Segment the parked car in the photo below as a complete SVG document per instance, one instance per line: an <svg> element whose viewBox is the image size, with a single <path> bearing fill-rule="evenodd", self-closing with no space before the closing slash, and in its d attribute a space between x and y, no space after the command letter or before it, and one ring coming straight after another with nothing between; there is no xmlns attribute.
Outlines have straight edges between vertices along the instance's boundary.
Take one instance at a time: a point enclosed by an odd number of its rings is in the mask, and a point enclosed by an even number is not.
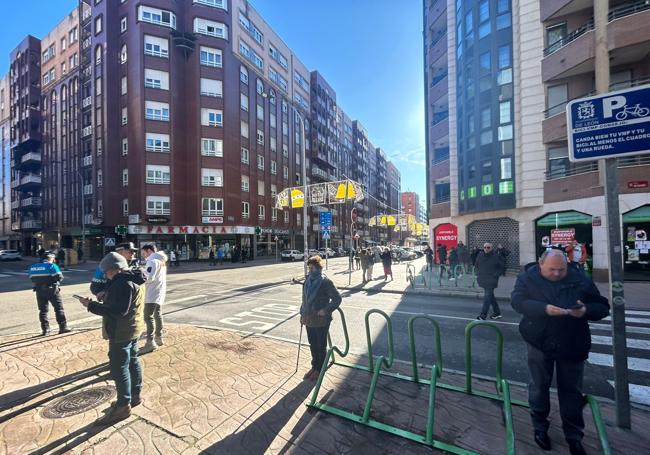
<svg viewBox="0 0 650 455"><path fill-rule="evenodd" d="M324 258L326 257L331 258L335 256L335 255L334 251L330 248L323 248L319 249L317 254Z"/></svg>
<svg viewBox="0 0 650 455"><path fill-rule="evenodd" d="M395 251L395 253L394 253L399 260L412 260L417 258L417 256L415 252L404 248L400 248Z"/></svg>
<svg viewBox="0 0 650 455"><path fill-rule="evenodd" d="M424 254L423 252L416 250L410 247L405 247L407 248L403 248L403 250L410 253L414 253L416 256L416 258L422 257Z"/></svg>
<svg viewBox="0 0 650 455"><path fill-rule="evenodd" d="M309 257L316 256L321 254L319 250L313 249L309 249L308 252Z"/></svg>
<svg viewBox="0 0 650 455"><path fill-rule="evenodd" d="M346 249L339 247L334 250L337 257L346 257L348 254L346 250Z"/></svg>
<svg viewBox="0 0 650 455"><path fill-rule="evenodd" d="M15 260L22 260L22 256L20 252L16 250L0 250L0 260L4 261Z"/></svg>
<svg viewBox="0 0 650 455"><path fill-rule="evenodd" d="M283 250L281 253L281 259L284 261L289 261L302 260L303 258L303 253L297 250Z"/></svg>

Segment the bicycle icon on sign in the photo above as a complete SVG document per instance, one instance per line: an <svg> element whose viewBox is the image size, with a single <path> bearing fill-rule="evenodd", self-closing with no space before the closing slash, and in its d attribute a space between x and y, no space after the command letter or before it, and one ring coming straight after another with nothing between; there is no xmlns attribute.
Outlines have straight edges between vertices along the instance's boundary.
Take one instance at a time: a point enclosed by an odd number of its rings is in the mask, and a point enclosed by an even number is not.
<svg viewBox="0 0 650 455"><path fill-rule="evenodd" d="M645 107L641 107L639 103L631 107L624 106L622 111L617 113L615 116L616 119L621 121L628 119L628 115L631 117L647 117L650 113L650 109Z"/></svg>

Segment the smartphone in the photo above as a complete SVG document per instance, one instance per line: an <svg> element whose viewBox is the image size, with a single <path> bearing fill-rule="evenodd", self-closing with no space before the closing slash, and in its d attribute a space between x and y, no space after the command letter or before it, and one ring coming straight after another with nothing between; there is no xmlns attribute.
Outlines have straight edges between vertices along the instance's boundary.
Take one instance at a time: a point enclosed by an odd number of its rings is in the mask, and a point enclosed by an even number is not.
<svg viewBox="0 0 650 455"><path fill-rule="evenodd" d="M79 295L73 294L72 296L78 299L79 300L85 300L86 298Z"/></svg>

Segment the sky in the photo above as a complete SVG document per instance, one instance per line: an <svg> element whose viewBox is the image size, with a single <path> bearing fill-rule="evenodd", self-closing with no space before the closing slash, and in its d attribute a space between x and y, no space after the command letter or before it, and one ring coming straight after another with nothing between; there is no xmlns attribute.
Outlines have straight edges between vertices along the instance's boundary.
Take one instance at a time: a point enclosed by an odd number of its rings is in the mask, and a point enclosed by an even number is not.
<svg viewBox="0 0 650 455"><path fill-rule="evenodd" d="M402 191L417 191L423 204L426 196L422 32L422 1L410 0L397 3L392 0L250 0L254 7L310 70L318 70L336 91L338 103L351 118L360 120L367 130L372 144L382 148L399 169L402 177ZM42 38L77 4L77 0L22 0L4 9L0 37L0 75L8 71L10 52L27 33Z"/></svg>

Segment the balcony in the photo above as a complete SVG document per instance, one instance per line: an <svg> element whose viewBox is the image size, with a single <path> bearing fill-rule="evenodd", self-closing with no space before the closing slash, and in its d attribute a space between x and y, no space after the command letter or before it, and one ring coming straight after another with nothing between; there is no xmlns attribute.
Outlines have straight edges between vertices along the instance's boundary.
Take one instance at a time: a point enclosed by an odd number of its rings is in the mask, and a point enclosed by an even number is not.
<svg viewBox="0 0 650 455"><path fill-rule="evenodd" d="M11 230L14 231L19 231L20 229L20 223L17 223L15 222L11 224Z"/></svg>
<svg viewBox="0 0 650 455"><path fill-rule="evenodd" d="M93 158L92 155L87 155L89 156L84 156L82 160L82 166L86 167L87 166L91 166L93 162Z"/></svg>
<svg viewBox="0 0 650 455"><path fill-rule="evenodd" d="M552 43L544 50L544 57L542 61L542 78L545 83L554 79L569 77L580 74L593 71L594 61L594 41L593 32L594 24L592 19L588 22L559 40Z"/></svg>
<svg viewBox="0 0 650 455"><path fill-rule="evenodd" d="M26 219L26 220L20 222L20 229L26 231L37 231L41 229L42 229L42 222L41 220L33 219Z"/></svg>
<svg viewBox="0 0 650 455"><path fill-rule="evenodd" d="M93 193L93 184L83 185L83 194L86 195L92 195Z"/></svg>
<svg viewBox="0 0 650 455"><path fill-rule="evenodd" d="M433 201L433 202L430 208L429 218L432 219L443 218L451 216L450 201L449 197L445 198L447 199L441 197Z"/></svg>
<svg viewBox="0 0 650 455"><path fill-rule="evenodd" d="M40 152L29 152L21 156L20 160L16 160L14 164L15 169L23 171L34 170L40 167L42 158Z"/></svg>
<svg viewBox="0 0 650 455"><path fill-rule="evenodd" d="M312 175L315 177L322 178L320 179L328 180L329 178L329 174L325 171L317 167L312 167Z"/></svg>
<svg viewBox="0 0 650 455"><path fill-rule="evenodd" d="M88 136L92 135L92 125L91 125L84 127L82 130L82 138L88 137Z"/></svg>
<svg viewBox="0 0 650 455"><path fill-rule="evenodd" d="M555 18L567 15L584 9L593 7L593 0L545 0L540 2L540 11L541 21L545 22Z"/></svg>
<svg viewBox="0 0 650 455"><path fill-rule="evenodd" d="M21 209L33 209L42 207L42 198L40 197L31 197L23 199L21 202L20 200L20 205Z"/></svg>
<svg viewBox="0 0 650 455"><path fill-rule="evenodd" d="M445 115L438 117L434 117L430 127L429 134L429 140L431 141L448 136L449 132L448 116L446 112ZM435 112L433 115L434 116L438 115Z"/></svg>
<svg viewBox="0 0 650 455"><path fill-rule="evenodd" d="M436 62L441 58L446 55L447 51L447 43L446 34L435 42L429 49L427 57L427 61L430 63Z"/></svg>
<svg viewBox="0 0 650 455"><path fill-rule="evenodd" d="M428 98L430 103L433 103L437 100L444 96L448 96L448 75L447 70L443 72L439 73L434 77L432 79L430 87L428 91Z"/></svg>
<svg viewBox="0 0 650 455"><path fill-rule="evenodd" d="M91 106L92 104L92 96L87 96L89 97L85 97L82 101L82 108L84 108L84 109Z"/></svg>
<svg viewBox="0 0 650 455"><path fill-rule="evenodd" d="M21 178L19 183L14 187L18 190L25 191L29 191L41 186L41 175L31 174L27 174ZM15 180L11 185L14 185Z"/></svg>
<svg viewBox="0 0 650 455"><path fill-rule="evenodd" d="M11 205L11 209L14 210L18 209L20 207L21 203L21 201L19 200L14 200L16 201L12 201Z"/></svg>
<svg viewBox="0 0 650 455"><path fill-rule="evenodd" d="M543 120L542 127L543 143L550 143L562 141L565 141L567 137L567 130L566 115L562 113L559 113Z"/></svg>
<svg viewBox="0 0 650 455"><path fill-rule="evenodd" d="M650 3L646 0L639 0L628 3L610 9L608 31L609 50L612 51L612 65L618 65L626 63L644 60L647 54L648 43L650 40L650 27L647 26L650 21ZM620 55L615 51L621 49Z"/></svg>

